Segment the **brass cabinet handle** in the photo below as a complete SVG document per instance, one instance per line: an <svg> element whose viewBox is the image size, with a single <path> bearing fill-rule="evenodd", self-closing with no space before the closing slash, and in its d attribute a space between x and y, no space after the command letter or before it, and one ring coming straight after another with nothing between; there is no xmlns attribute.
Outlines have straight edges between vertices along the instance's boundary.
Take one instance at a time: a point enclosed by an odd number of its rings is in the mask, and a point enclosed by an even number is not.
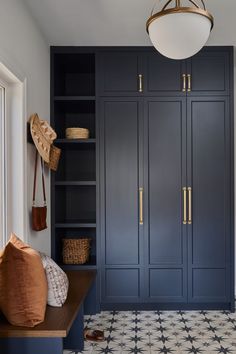
<svg viewBox="0 0 236 354"><path fill-rule="evenodd" d="M183 187L183 224L186 225L187 223L187 188L185 187Z"/></svg>
<svg viewBox="0 0 236 354"><path fill-rule="evenodd" d="M192 223L192 188L190 187L188 187L188 224L191 225Z"/></svg>
<svg viewBox="0 0 236 354"><path fill-rule="evenodd" d="M183 82L183 86L182 91L185 92L186 92L186 74L183 74L182 76Z"/></svg>
<svg viewBox="0 0 236 354"><path fill-rule="evenodd" d="M141 74L139 74L139 92L142 93L143 91L143 75Z"/></svg>
<svg viewBox="0 0 236 354"><path fill-rule="evenodd" d="M143 225L143 188L140 188L139 191L139 224L142 225Z"/></svg>
<svg viewBox="0 0 236 354"><path fill-rule="evenodd" d="M188 79L188 90L186 91L191 92L192 88L192 84L191 75L189 74L187 75Z"/></svg>

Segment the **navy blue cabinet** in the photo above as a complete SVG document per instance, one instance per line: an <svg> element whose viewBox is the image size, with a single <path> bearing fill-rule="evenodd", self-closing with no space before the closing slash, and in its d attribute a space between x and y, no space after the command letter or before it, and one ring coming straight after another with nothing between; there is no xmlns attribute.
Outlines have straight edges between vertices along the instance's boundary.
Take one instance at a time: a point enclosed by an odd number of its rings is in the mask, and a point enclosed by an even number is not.
<svg viewBox="0 0 236 354"><path fill-rule="evenodd" d="M150 49L137 52L136 70L125 74L126 78L118 80L118 73L114 84L109 82L109 90L104 90L104 69L113 67L113 63L104 61L98 74L100 102L99 106L101 147L100 154L101 183L102 261L101 265L102 281L101 305L105 309L157 308L162 309L233 309L234 304L233 253L233 174L232 91L232 50L228 48L214 48L204 50L188 61L172 61L164 58ZM138 72L142 73L142 92L136 86ZM117 53L114 53L114 67L122 72L122 68L118 69L118 65L125 66L124 62L119 64ZM125 73L136 54L131 50ZM99 53L104 59L109 56ZM114 87L120 87L115 92Z"/></svg>
<svg viewBox="0 0 236 354"><path fill-rule="evenodd" d="M233 158L234 154L233 121L233 49L229 47L207 47L189 60L175 61L163 57L151 47L93 47L60 47L52 48L51 118L58 135L57 143L63 150L57 174L52 174L52 256L58 263L62 263L62 238L90 237L92 241L90 261L84 265L64 265L65 269L96 269L98 274L96 284L89 300L90 313L101 309L234 309L234 183ZM77 126L89 128L91 138L81 141L69 141L64 138L66 127Z"/></svg>
<svg viewBox="0 0 236 354"><path fill-rule="evenodd" d="M144 92L149 95L168 96L195 96L197 95L202 96L229 95L230 87L230 68L232 65L231 51L227 48L218 48L213 47L209 48L205 48L199 53L190 59L181 61L170 60L155 52L151 51L144 55L143 61L145 64L143 72L144 72Z"/></svg>
<svg viewBox="0 0 236 354"><path fill-rule="evenodd" d="M232 50L228 47L209 47L203 49L200 53L187 60L171 60L164 57L152 48L141 51L129 50L117 50L103 51L97 55L97 61L99 88L99 94L107 96L119 95L132 96L169 96L220 95L229 95L230 91L230 68L232 65Z"/></svg>
<svg viewBox="0 0 236 354"><path fill-rule="evenodd" d="M183 75L186 71L186 61L179 61L169 60L165 58L152 49L143 51L121 50L106 51L98 54L97 63L98 70L99 94L107 96L143 96L148 94L155 95L180 95L184 95L183 90Z"/></svg>

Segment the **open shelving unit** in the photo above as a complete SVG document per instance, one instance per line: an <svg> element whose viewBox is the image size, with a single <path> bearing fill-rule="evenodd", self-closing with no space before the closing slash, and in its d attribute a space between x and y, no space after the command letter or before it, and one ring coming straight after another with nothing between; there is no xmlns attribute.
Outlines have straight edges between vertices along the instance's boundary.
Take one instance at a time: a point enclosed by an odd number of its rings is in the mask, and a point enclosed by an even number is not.
<svg viewBox="0 0 236 354"><path fill-rule="evenodd" d="M97 269L97 173L96 158L97 154L96 143L96 113L95 76L95 53L58 51L52 51L51 56L51 123L57 134L55 145L62 149L61 157L57 172L52 172L51 182L52 212L52 256L57 263L65 270L90 269ZM67 265L63 264L62 255L62 238L81 238L87 237L91 238L91 249L89 262L82 265ZM65 134L65 130L69 127L81 127L89 129L90 133L89 139L73 140L66 139Z"/></svg>

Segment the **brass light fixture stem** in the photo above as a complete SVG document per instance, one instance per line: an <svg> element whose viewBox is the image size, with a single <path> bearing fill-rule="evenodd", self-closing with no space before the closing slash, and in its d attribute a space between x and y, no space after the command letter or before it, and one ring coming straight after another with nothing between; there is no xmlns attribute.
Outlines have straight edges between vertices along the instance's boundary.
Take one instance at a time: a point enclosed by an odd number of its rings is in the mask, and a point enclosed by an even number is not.
<svg viewBox="0 0 236 354"><path fill-rule="evenodd" d="M180 0L176 0L176 7L180 7Z"/></svg>

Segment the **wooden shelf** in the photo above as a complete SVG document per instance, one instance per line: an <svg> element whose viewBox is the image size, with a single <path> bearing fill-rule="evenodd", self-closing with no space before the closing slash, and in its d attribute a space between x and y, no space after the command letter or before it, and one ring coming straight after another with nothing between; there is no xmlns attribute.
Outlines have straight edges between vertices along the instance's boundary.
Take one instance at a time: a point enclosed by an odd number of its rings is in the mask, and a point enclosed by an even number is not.
<svg viewBox="0 0 236 354"><path fill-rule="evenodd" d="M92 269L96 270L98 268L97 265L90 265L88 262L87 264L81 265L69 265L59 264L60 268L61 268L65 271L74 270L94 270Z"/></svg>
<svg viewBox="0 0 236 354"><path fill-rule="evenodd" d="M90 265L88 262L87 264L81 265L69 265L59 264L60 268L64 270L64 271L75 270L94 270L92 269L96 270L98 268L97 265Z"/></svg>
<svg viewBox="0 0 236 354"><path fill-rule="evenodd" d="M62 268L62 269L66 271L71 270L79 270L86 269L88 270L93 269L97 269L96 261L96 257L94 256L89 257L91 258L89 262L84 264L64 264L62 263L58 265Z"/></svg>
<svg viewBox="0 0 236 354"><path fill-rule="evenodd" d="M96 139L80 139L82 140L74 139L68 139L64 138L62 139L56 139L54 142L57 144L94 144L96 143Z"/></svg>
<svg viewBox="0 0 236 354"><path fill-rule="evenodd" d="M57 223L55 224L55 228L96 228L96 222L84 221L80 221L82 222L67 222Z"/></svg>
<svg viewBox="0 0 236 354"><path fill-rule="evenodd" d="M54 96L54 101L95 101L96 97L94 96Z"/></svg>
<svg viewBox="0 0 236 354"><path fill-rule="evenodd" d="M96 186L96 181L56 181L55 184L55 186Z"/></svg>

